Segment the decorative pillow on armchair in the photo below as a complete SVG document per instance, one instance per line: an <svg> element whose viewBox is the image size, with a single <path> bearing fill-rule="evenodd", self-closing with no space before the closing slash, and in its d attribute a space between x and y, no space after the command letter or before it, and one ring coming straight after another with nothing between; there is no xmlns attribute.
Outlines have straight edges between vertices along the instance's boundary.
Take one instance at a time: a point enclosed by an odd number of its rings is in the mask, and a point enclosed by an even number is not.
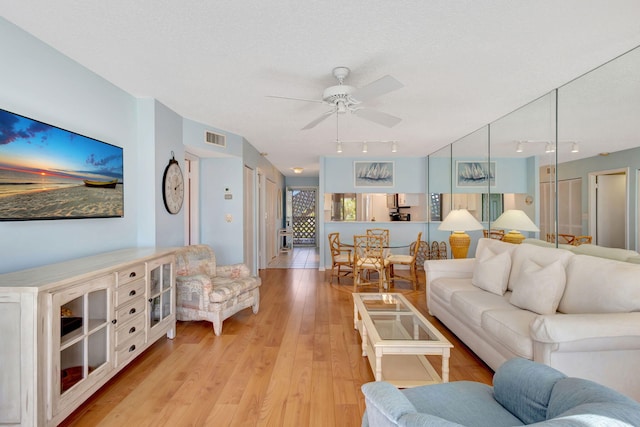
<svg viewBox="0 0 640 427"><path fill-rule="evenodd" d="M485 248L482 252L479 258L476 259L472 280L473 285L486 291L499 295L503 295L507 288L511 266L511 260L510 253L506 251L496 254L490 248Z"/></svg>
<svg viewBox="0 0 640 427"><path fill-rule="evenodd" d="M516 279L511 297L510 298L510 303L518 307L540 314L554 314L557 309L565 288L566 280L566 275L564 267L560 260L554 262L543 267L530 260L525 260L519 275Z"/></svg>

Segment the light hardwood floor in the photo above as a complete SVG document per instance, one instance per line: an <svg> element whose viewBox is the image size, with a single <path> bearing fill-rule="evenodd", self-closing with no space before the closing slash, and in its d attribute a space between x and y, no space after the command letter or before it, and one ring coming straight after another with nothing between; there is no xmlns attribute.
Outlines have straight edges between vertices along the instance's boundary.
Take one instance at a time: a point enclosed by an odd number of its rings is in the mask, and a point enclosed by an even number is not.
<svg viewBox="0 0 640 427"><path fill-rule="evenodd" d="M342 284L328 284L329 272L321 272L315 269L267 269L260 272L262 279L260 312L254 316L249 308L224 321L222 336L216 337L209 322L179 322L175 340L161 339L140 356L65 420L61 425L71 426L359 426L365 405L359 386L374 379L367 360L361 356L361 342L358 332L353 329L352 281L342 278ZM493 373L436 320L428 316L454 345L450 362L450 381L469 380L491 383ZM410 285L398 282L397 287L426 315L423 282L418 292L409 291ZM440 372L439 359L433 358L432 365Z"/></svg>

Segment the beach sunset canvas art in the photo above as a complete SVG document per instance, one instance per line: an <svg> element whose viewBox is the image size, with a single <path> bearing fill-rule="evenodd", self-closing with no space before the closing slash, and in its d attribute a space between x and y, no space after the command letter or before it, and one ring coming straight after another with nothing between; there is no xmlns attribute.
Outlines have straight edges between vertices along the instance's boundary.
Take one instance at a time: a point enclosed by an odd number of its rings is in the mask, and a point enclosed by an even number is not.
<svg viewBox="0 0 640 427"><path fill-rule="evenodd" d="M124 213L123 180L123 148L0 109L0 220L8 221L59 219L121 217Z"/></svg>

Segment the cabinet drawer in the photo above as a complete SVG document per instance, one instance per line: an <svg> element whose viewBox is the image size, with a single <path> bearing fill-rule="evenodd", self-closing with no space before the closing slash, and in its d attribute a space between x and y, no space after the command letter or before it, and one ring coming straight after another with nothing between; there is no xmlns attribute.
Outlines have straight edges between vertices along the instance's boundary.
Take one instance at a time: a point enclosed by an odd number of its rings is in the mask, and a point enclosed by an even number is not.
<svg viewBox="0 0 640 427"><path fill-rule="evenodd" d="M143 295L133 300L128 304L116 310L115 317L117 321L116 326L124 324L132 319L137 315L144 312L146 304L146 300Z"/></svg>
<svg viewBox="0 0 640 427"><path fill-rule="evenodd" d="M115 359L115 363L116 367L120 367L139 354L142 350L144 346L144 333L140 333L134 338L120 349L116 350Z"/></svg>
<svg viewBox="0 0 640 427"><path fill-rule="evenodd" d="M118 288L115 293L115 306L118 307L140 296L144 295L145 283L146 283L144 279L140 279Z"/></svg>
<svg viewBox="0 0 640 427"><path fill-rule="evenodd" d="M132 319L128 322L120 325L116 328L115 337L115 345L117 349L125 342L130 339L137 334L144 331L146 318L143 312L139 312L137 316Z"/></svg>
<svg viewBox="0 0 640 427"><path fill-rule="evenodd" d="M145 277L145 264L137 264L127 269L118 272L118 286L121 286L125 284L133 281L137 279Z"/></svg>

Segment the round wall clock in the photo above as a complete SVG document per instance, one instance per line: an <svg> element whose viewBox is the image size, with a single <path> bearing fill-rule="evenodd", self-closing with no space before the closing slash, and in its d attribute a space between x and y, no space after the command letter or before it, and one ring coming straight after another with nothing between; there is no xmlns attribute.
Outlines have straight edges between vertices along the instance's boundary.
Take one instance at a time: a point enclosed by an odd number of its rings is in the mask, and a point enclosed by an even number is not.
<svg viewBox="0 0 640 427"><path fill-rule="evenodd" d="M172 152L172 157L166 167L164 172L162 185L163 193L163 198L165 206L168 212L172 214L177 214L181 209L184 198L184 178L180 167Z"/></svg>

